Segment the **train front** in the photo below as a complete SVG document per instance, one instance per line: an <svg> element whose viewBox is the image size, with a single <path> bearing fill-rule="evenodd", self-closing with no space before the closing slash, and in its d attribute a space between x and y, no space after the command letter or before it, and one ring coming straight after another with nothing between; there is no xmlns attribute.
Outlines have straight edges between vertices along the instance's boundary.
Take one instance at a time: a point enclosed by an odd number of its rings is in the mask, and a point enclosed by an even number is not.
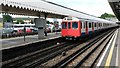
<svg viewBox="0 0 120 68"><path fill-rule="evenodd" d="M81 36L80 22L75 20L74 21L72 20L67 21L69 20L65 21L63 21L62 24L62 32L61 30L62 37L66 37L64 38L71 40L76 39Z"/></svg>

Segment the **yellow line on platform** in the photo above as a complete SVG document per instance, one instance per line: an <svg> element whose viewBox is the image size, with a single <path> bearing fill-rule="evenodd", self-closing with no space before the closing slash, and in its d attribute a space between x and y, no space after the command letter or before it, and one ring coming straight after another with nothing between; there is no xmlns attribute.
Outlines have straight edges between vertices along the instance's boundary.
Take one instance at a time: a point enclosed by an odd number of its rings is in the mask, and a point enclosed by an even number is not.
<svg viewBox="0 0 120 68"><path fill-rule="evenodd" d="M107 68L111 65L110 64L112 57L115 44L115 43L117 36L117 31L116 34L111 47L110 51L105 64L105 68Z"/></svg>

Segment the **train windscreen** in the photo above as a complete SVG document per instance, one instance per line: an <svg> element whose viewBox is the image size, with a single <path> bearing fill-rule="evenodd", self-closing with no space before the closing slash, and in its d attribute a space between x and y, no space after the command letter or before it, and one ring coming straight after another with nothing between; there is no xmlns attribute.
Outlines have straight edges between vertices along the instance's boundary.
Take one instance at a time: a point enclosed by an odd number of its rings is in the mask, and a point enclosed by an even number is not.
<svg viewBox="0 0 120 68"><path fill-rule="evenodd" d="M78 22L72 22L72 27L73 29L77 29L78 27Z"/></svg>
<svg viewBox="0 0 120 68"><path fill-rule="evenodd" d="M62 29L66 29L67 27L67 22L62 22Z"/></svg>

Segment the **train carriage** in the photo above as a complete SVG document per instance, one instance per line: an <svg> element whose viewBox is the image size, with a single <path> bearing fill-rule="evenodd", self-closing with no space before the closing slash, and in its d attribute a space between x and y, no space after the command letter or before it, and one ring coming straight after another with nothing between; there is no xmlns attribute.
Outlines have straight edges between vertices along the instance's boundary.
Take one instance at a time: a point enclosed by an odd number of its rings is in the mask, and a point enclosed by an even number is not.
<svg viewBox="0 0 120 68"><path fill-rule="evenodd" d="M67 17L63 19L62 24L62 32L61 30L62 34L61 32L63 38L64 37L69 39L73 39L76 38L74 39L78 38L87 37L88 35L92 35L92 34L103 30L106 29L113 27L114 27L114 24L110 22L106 21L89 20L81 19L70 17L71 18Z"/></svg>

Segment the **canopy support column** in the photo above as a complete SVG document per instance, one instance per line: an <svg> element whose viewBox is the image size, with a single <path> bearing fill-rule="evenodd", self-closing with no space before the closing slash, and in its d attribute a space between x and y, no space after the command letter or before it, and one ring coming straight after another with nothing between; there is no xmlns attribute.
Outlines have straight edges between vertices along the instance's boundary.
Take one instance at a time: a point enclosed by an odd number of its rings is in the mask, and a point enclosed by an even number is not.
<svg viewBox="0 0 120 68"><path fill-rule="evenodd" d="M41 14L39 15L39 18L36 19L35 22L36 24L35 24L37 27L38 28L38 39L45 38L45 36L47 36L47 32L46 32L46 18L47 18L47 14L46 13L44 13L44 18L41 18ZM44 35L44 33L46 34ZM46 33L45 32L46 32Z"/></svg>

